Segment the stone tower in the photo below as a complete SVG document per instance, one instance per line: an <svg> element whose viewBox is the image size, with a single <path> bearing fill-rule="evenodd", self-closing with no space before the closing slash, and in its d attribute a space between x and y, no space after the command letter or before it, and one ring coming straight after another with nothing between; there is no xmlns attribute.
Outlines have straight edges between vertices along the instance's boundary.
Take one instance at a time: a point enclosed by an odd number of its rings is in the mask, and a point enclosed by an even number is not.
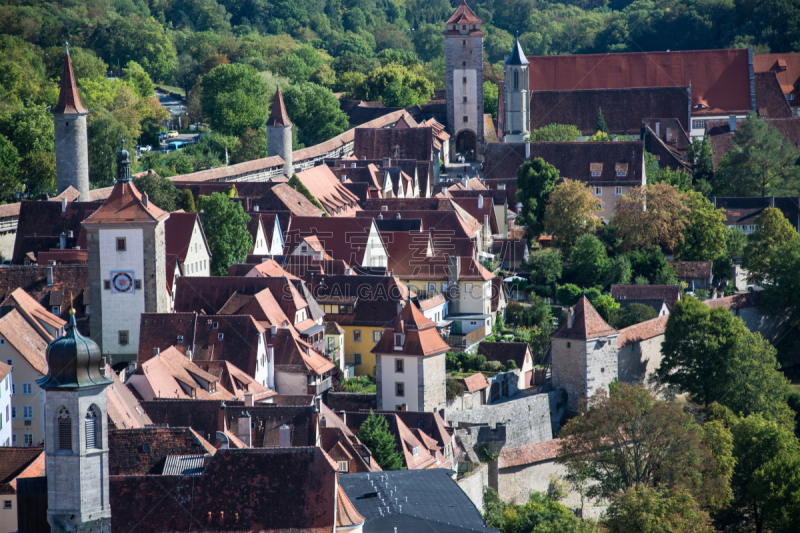
<svg viewBox="0 0 800 533"><path fill-rule="evenodd" d="M131 180L129 153L123 148L117 154L117 179L113 189L103 205L82 223L87 235L89 291L89 324L92 338L112 365L137 360L140 316L145 312L165 313L171 311L166 280L165 222L170 214L150 203L147 195L138 192Z"/></svg>
<svg viewBox="0 0 800 533"><path fill-rule="evenodd" d="M453 138L450 142L451 161L456 152L466 153L473 149L477 159L481 160L484 149L484 110L482 69L483 71L483 51L482 42L484 34L481 29L482 22L469 7L464 0L447 21L444 33L446 52L447 130Z"/></svg>
<svg viewBox="0 0 800 533"><path fill-rule="evenodd" d="M87 136L87 116L89 111L82 106L72 67L68 46L64 59L59 98L57 105L52 111L54 115L56 161L57 173L57 190L59 194L71 185L80 192L79 201L90 201L89 190L88 149Z"/></svg>
<svg viewBox="0 0 800 533"><path fill-rule="evenodd" d="M107 430L107 386L113 382L103 373L101 352L97 344L81 335L77 329L72 309L69 323L63 336L52 342L47 350L48 374L37 382L45 392L45 450L48 493L47 517L53 533L109 533L111 517L108 474L109 470Z"/></svg>
<svg viewBox="0 0 800 533"><path fill-rule="evenodd" d="M599 388L608 389L609 384L618 376L618 358L617 339L619 332L606 323L584 296L575 306L569 309L567 318L551 336L551 365L554 387L565 390L568 395L567 409L573 412L577 411L580 402L589 398Z"/></svg>
<svg viewBox="0 0 800 533"><path fill-rule="evenodd" d="M291 177L293 173L292 160L292 124L288 117L280 89L278 86L273 103L270 116L266 124L267 132L268 156L281 156L284 161L284 176Z"/></svg>
<svg viewBox="0 0 800 533"><path fill-rule="evenodd" d="M529 135L530 109L530 98L528 73L529 63L517 38L511 54L505 62L504 69L504 142L521 142Z"/></svg>

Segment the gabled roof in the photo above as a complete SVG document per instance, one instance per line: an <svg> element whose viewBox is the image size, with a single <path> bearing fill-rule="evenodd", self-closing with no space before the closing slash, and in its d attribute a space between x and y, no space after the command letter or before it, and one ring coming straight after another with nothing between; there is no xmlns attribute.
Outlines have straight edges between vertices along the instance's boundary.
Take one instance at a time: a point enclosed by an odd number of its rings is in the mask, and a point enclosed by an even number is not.
<svg viewBox="0 0 800 533"><path fill-rule="evenodd" d="M574 313L571 328L570 325L570 318L565 319L556 331L550 335L555 338L566 338L586 340L618 335L618 331L607 324L597 312L586 297L582 297L574 307L570 308L568 313Z"/></svg>
<svg viewBox="0 0 800 533"><path fill-rule="evenodd" d="M43 476L45 472L45 457L43 448L39 447L0 447L0 494L16 494L16 479L23 478Z"/></svg>
<svg viewBox="0 0 800 533"><path fill-rule="evenodd" d="M107 388L107 409L109 424L109 429L127 429L142 428L146 426L152 425L152 421L143 410L138 401L131 391L124 385L117 374L112 369L109 365L105 365L105 376L110 377L113 383Z"/></svg>
<svg viewBox="0 0 800 533"><path fill-rule="evenodd" d="M433 153L433 129L429 127L420 127L416 128L400 129L355 128L354 152L355 158L380 159L387 157L392 158L411 159L423 161L430 161Z"/></svg>
<svg viewBox="0 0 800 533"><path fill-rule="evenodd" d="M395 449L403 454L405 466L410 470L421 470L431 468L437 468L436 459L425 445L409 428L399 416L397 412L382 411L374 413L387 419L388 429L395 439ZM346 415L346 423L353 433L357 433L359 428L371 413L364 411L353 412L348 411ZM418 447L418 454L414 456L413 451L414 447Z"/></svg>
<svg viewBox="0 0 800 533"><path fill-rule="evenodd" d="M25 319L17 309L13 309L0 319L0 334L38 373L45 374L47 369L46 352L48 341L42 338L39 334Z"/></svg>
<svg viewBox="0 0 800 533"><path fill-rule="evenodd" d="M170 347L158 355L139 365L128 381L128 385L136 390L139 396L145 399L160 398L193 399L218 399L228 400L236 398L234 394L220 385L216 377L203 370L174 348Z"/></svg>
<svg viewBox="0 0 800 533"><path fill-rule="evenodd" d="M359 216L350 218L314 217L293 217L291 229L286 233L285 246L285 253L292 253L303 240L309 237L315 237L322 243L325 252L335 259L343 260L351 265L364 265L368 239L374 224L372 218L363 218Z"/></svg>
<svg viewBox="0 0 800 533"><path fill-rule="evenodd" d="M358 204L358 197L349 191L336 177L327 165L319 165L295 174L309 191L325 208L332 217L350 217L355 216L357 211L362 210Z"/></svg>
<svg viewBox="0 0 800 533"><path fill-rule="evenodd" d="M759 116L763 118L793 118L792 110L781 87L777 76L775 72L755 72L755 79L756 103L756 110Z"/></svg>
<svg viewBox="0 0 800 533"><path fill-rule="evenodd" d="M110 195L105 201L102 206L83 221L83 225L102 224L156 223L167 219L171 214L160 209L153 203L148 201L146 205L143 201L143 196L132 183L122 182L117 182Z"/></svg>
<svg viewBox="0 0 800 533"><path fill-rule="evenodd" d="M66 326L66 322L46 309L35 300L26 292L22 289L18 288L7 297L3 302L3 306L14 305L20 313L45 341L50 341L54 339L45 328L44 330L43 324L49 326L57 331ZM64 300L58 305L69 305Z"/></svg>
<svg viewBox="0 0 800 533"><path fill-rule="evenodd" d="M142 313L140 318L139 335L139 347L137 360L140 364L152 359L155 347L161 351L172 347L188 358L188 352L194 344L196 323L198 315L194 312L176 312L174 313ZM183 337L183 342L179 342L179 337Z"/></svg>
<svg viewBox="0 0 800 533"><path fill-rule="evenodd" d="M612 285L610 289L611 296L615 299L621 298L644 299L663 299L670 309L676 301L680 299L681 290L679 285Z"/></svg>
<svg viewBox="0 0 800 533"><path fill-rule="evenodd" d="M359 215L363 217L376 217L381 216L394 219L399 213L401 218L420 219L422 223L422 230L430 232L435 241L437 237L460 238L475 238L482 226L464 211L458 212L454 209L446 211L438 210L409 210L402 208L391 208L387 211L366 210Z"/></svg>
<svg viewBox="0 0 800 533"><path fill-rule="evenodd" d="M286 278L290 280L298 280L299 278L285 270L282 266L273 259L268 259L256 265L248 265L251 269L244 275L247 277Z"/></svg>
<svg viewBox="0 0 800 533"><path fill-rule="evenodd" d="M382 327L397 316L401 305L411 294L407 287L395 277L366 275L350 276L346 275L334 276L326 276L313 277L310 289L313 296L320 304L332 303L341 304L349 303L354 305L353 314L326 314L326 320L333 320L342 326L361 325L365 326Z"/></svg>
<svg viewBox="0 0 800 533"><path fill-rule="evenodd" d="M86 249L86 239L85 234L82 230L81 222L95 210L101 206L103 202L68 202L65 212L62 212L62 206L60 202L48 201L26 201L19 203L19 217L12 259L14 264L22 265L28 252L37 253L59 247L61 233L65 235L67 248L74 248L77 244Z"/></svg>
<svg viewBox="0 0 800 533"><path fill-rule="evenodd" d="M498 460L498 464L499 468L507 468L524 465L533 464L545 461L551 461L555 460L559 453L563 444L563 439L550 439L552 440L529 444L514 448L504 448L500 453Z"/></svg>
<svg viewBox="0 0 800 533"><path fill-rule="evenodd" d="M198 227L205 247L210 252L208 245L202 226L199 213L172 212L165 223L165 232L166 254L177 256L182 263L185 260L195 227Z"/></svg>
<svg viewBox="0 0 800 533"><path fill-rule="evenodd" d="M477 373L470 376L465 377L459 380L463 383L466 391L472 393L489 387L489 384L485 376L481 373Z"/></svg>
<svg viewBox="0 0 800 533"><path fill-rule="evenodd" d="M253 394L255 401L261 401L276 396L276 392L258 382L251 376L237 367L227 360L198 360L196 359L192 361L200 368L217 378L224 388L232 392L239 399L243 399L246 392Z"/></svg>
<svg viewBox="0 0 800 533"><path fill-rule="evenodd" d="M315 351L306 343L295 336L286 328L278 328L275 336L267 339L268 344L274 348L276 370L303 372L308 375L322 375L331 370L335 367L334 363Z"/></svg>
<svg viewBox="0 0 800 533"><path fill-rule="evenodd" d="M412 355L425 357L446 352L450 348L444 341L436 328L436 323L426 318L420 310L414 304L409 302L393 320L384 325L384 331L380 340L370 352L380 354ZM404 335L403 339L402 350L396 350L395 333Z"/></svg>
<svg viewBox="0 0 800 533"><path fill-rule="evenodd" d="M216 453L216 448L189 427L151 427L132 429L116 429L108 432L109 465L109 475L114 476L157 475L162 473L166 456L181 455L204 455Z"/></svg>
<svg viewBox="0 0 800 533"><path fill-rule="evenodd" d="M773 72L775 73L784 94L797 94L800 89L800 52L789 52L785 53L761 54L753 54L753 65L756 73L765 72ZM793 103L797 106L797 97Z"/></svg>
<svg viewBox="0 0 800 533"><path fill-rule="evenodd" d="M266 124L268 126L281 126L283 127L292 125L285 107L283 98L279 87L278 87L275 94L271 110L271 112Z"/></svg>
<svg viewBox="0 0 800 533"><path fill-rule="evenodd" d="M259 340L266 329L250 315L212 315L198 317L193 356L193 360L221 360L228 361L252 377L255 373L258 354Z"/></svg>
<svg viewBox="0 0 800 533"><path fill-rule="evenodd" d="M504 365L510 360L514 360L519 370L524 367L526 358L530 359L532 366L533 364L532 356L528 357L530 353L530 348L527 342L480 342L477 349L477 353L484 356L489 361L497 361Z"/></svg>
<svg viewBox="0 0 800 533"><path fill-rule="evenodd" d="M51 111L55 114L89 114L88 110L82 106L80 96L77 87L77 82L73 70L69 51L67 48L64 59L60 88L59 98L55 108Z"/></svg>
<svg viewBox="0 0 800 533"><path fill-rule="evenodd" d="M617 339L618 350L626 346L659 336L664 334L669 315L665 315L630 326L619 331L619 336Z"/></svg>
<svg viewBox="0 0 800 533"><path fill-rule="evenodd" d="M268 211L279 212L288 211L294 216L318 217L322 215L323 211L311 203L307 198L287 184L282 183L275 186L261 198L256 203L259 207L261 211ZM284 230L288 229L288 225L282 225Z"/></svg>
<svg viewBox="0 0 800 533"><path fill-rule="evenodd" d="M518 39L516 39L513 47L512 52L505 62L506 65L519 66L529 65L529 62L523 51Z"/></svg>
<svg viewBox="0 0 800 533"><path fill-rule="evenodd" d="M475 14L467 4L466 0L462 0L462 2L451 16L446 22L446 24L460 23L481 23L481 21Z"/></svg>
<svg viewBox="0 0 800 533"><path fill-rule="evenodd" d="M19 287L46 309L50 308L54 305L60 305L62 309L61 317L68 318L68 306L63 303L68 302L71 294L73 298L73 304L78 318L84 316L85 307L88 303L88 293L83 292L88 289L88 273L86 264L74 265L34 266L0 269L0 299L5 299ZM53 273L53 285L48 285L47 280L49 268ZM79 328L83 325L84 321L79 321ZM86 301L83 300L86 293Z"/></svg>

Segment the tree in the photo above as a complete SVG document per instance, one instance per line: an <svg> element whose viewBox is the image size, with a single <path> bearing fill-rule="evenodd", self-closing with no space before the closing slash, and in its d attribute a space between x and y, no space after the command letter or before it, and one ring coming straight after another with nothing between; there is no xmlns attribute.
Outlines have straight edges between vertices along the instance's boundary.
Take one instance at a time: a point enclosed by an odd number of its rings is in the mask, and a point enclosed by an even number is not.
<svg viewBox="0 0 800 533"><path fill-rule="evenodd" d="M196 212L196 207L193 194L189 188L183 190L183 193L181 194L180 205L181 209L188 213L192 212Z"/></svg>
<svg viewBox="0 0 800 533"><path fill-rule="evenodd" d="M755 284L761 284L766 280L770 269L770 259L773 252L780 246L798 240L800 237L795 229L778 208L766 208L755 220L756 230L748 236L746 245L744 249L742 265L748 272L748 282Z"/></svg>
<svg viewBox="0 0 800 533"><path fill-rule="evenodd" d="M611 312L610 320L608 321L611 326L618 330L649 320L659 317L657 311L650 306L640 303L634 302L627 305L625 308L617 309Z"/></svg>
<svg viewBox="0 0 800 533"><path fill-rule="evenodd" d="M123 78L125 82L135 89L135 93L140 97L145 98L153 97L155 87L150 77L139 64L131 60L127 64L123 71Z"/></svg>
<svg viewBox="0 0 800 533"><path fill-rule="evenodd" d="M355 89L353 93L348 95L350 98L371 101L382 101L386 107L407 107L427 102L433 93L433 84L421 74L418 68L408 68L398 64L390 63L367 74L365 81Z"/></svg>
<svg viewBox="0 0 800 533"><path fill-rule="evenodd" d="M606 322L609 322L614 312L620 308L620 304L615 301L614 298L609 295L600 294L590 300L590 302L600 315Z"/></svg>
<svg viewBox="0 0 800 533"><path fill-rule="evenodd" d="M721 193L732 196L795 196L800 188L800 168L795 164L797 160L797 150L786 141L782 133L766 121L760 118L752 111L747 119L743 120L733 135L733 145L720 162L718 171L715 176L717 186Z"/></svg>
<svg viewBox="0 0 800 533"><path fill-rule="evenodd" d="M124 124L116 119L110 112L99 110L89 114L87 121L89 172L92 185L98 187L111 186L116 178L116 154L120 147L120 139L130 140L131 136Z"/></svg>
<svg viewBox="0 0 800 533"><path fill-rule="evenodd" d="M565 306L573 306L579 301L582 295L583 291L581 288L573 284L565 284L558 288L556 294L556 298L558 302Z"/></svg>
<svg viewBox="0 0 800 533"><path fill-rule="evenodd" d="M227 135L242 136L248 128L259 129L266 121L269 113L267 88L256 70L250 66L238 64L219 65L203 77L202 86L202 102L203 110L214 130Z"/></svg>
<svg viewBox="0 0 800 533"><path fill-rule="evenodd" d="M777 316L782 316L788 311L794 320L800 316L800 239L793 239L788 243L777 247L770 256L769 267L764 273L764 279L767 283L759 303Z"/></svg>
<svg viewBox="0 0 800 533"><path fill-rule="evenodd" d="M579 140L582 136L581 131L573 125L554 124L550 124L533 130L528 137L527 142L574 142Z"/></svg>
<svg viewBox="0 0 800 533"><path fill-rule="evenodd" d="M687 224L688 209L684 206L685 198L675 187L662 183L650 186L632 188L629 193L621 196L617 203L616 212L613 223L617 229L617 236L623 240L622 246L624 250L639 249L656 249L660 247L667 250L674 250L683 239L682 233Z"/></svg>
<svg viewBox="0 0 800 533"><path fill-rule="evenodd" d="M348 126L348 119L339 107L339 102L329 89L313 83L301 83L287 88L283 93L288 115L298 128L298 139L308 146L314 145L325 141L345 131Z"/></svg>
<svg viewBox="0 0 800 533"><path fill-rule="evenodd" d="M382 67L391 63L395 63L404 67L413 67L421 64L421 62L414 52L409 50L388 48L380 51L376 56Z"/></svg>
<svg viewBox="0 0 800 533"><path fill-rule="evenodd" d="M396 451L396 445L394 436L389 431L388 426L388 422L384 416L380 415L375 415L371 410L369 415L361 425L357 433L358 438L372 453L372 457L384 471L405 469L403 456L400 452Z"/></svg>
<svg viewBox="0 0 800 533"><path fill-rule="evenodd" d="M483 82L484 100L484 111L492 115L493 119L497 121L498 105L499 90L498 85L488 80Z"/></svg>
<svg viewBox="0 0 800 533"><path fill-rule="evenodd" d="M614 498L602 523L610 533L626 533L634 531L638 533L712 533L716 530L711 526L711 520L707 512L700 507L694 497L686 491L678 490L666 490L645 486L634 486Z"/></svg>
<svg viewBox="0 0 800 533"><path fill-rule="evenodd" d="M554 188L559 176L558 170L541 158L536 158L522 164L517 170L517 186L516 201L522 204L521 216L522 220L520 225L526 225L529 237L536 238L541 235L544 228L543 223L545 210L550 193Z"/></svg>
<svg viewBox="0 0 800 533"><path fill-rule="evenodd" d="M632 276L632 269L630 259L624 255L619 255L610 260L608 267L605 272L602 282L603 288L608 288L614 284L629 284Z"/></svg>
<svg viewBox="0 0 800 533"><path fill-rule="evenodd" d="M560 279L562 272L562 257L561 252L557 249L549 248L535 251L530 254L528 261L524 267L531 271L530 280L533 282L542 285L548 285L554 283Z"/></svg>
<svg viewBox="0 0 800 533"><path fill-rule="evenodd" d="M414 45L418 56L424 61L429 62L437 58L444 56L445 48L445 41L443 33L444 29L444 24L421 24L416 30L413 35Z"/></svg>
<svg viewBox="0 0 800 533"><path fill-rule="evenodd" d="M544 230L553 237L554 244L565 250L571 250L578 238L582 235L594 232L596 227L600 224L600 219L597 215L602 208L603 201L593 195L589 186L577 180L565 179L550 192L544 218Z"/></svg>
<svg viewBox="0 0 800 533"><path fill-rule="evenodd" d="M709 141L709 136L704 136L701 142L698 138L693 138L687 154L687 158L691 165L693 176L695 183L708 184L712 182L714 172L713 168L714 164L713 157L713 153Z"/></svg>
<svg viewBox="0 0 800 533"><path fill-rule="evenodd" d="M4 136L0 134L0 202L7 202L14 201L17 195L22 189L22 183L20 179L19 168L19 156L16 147Z"/></svg>
<svg viewBox="0 0 800 533"><path fill-rule="evenodd" d="M571 274L575 281L580 285L585 286L596 286L604 276L610 265L605 248L601 241L595 236L590 234L586 234L579 237L570 257L571 261Z"/></svg>
<svg viewBox="0 0 800 533"><path fill-rule="evenodd" d="M595 533L599 530L593 521L579 519L562 504L558 502L559 494L547 494L539 492L531 492L528 501L522 505L513 505L504 503L492 488L486 487L484 491L483 500L485 512L484 516L486 523L489 527L498 529L504 533Z"/></svg>
<svg viewBox="0 0 800 533"><path fill-rule="evenodd" d="M293 174L287 183L290 186L305 197L314 205L323 211L327 216L327 212L320 202L319 202L307 188L300 180L296 174Z"/></svg>
<svg viewBox="0 0 800 533"><path fill-rule="evenodd" d="M211 196L200 196L197 203L197 208L203 213L202 220L211 255L211 275L222 276L226 275L231 264L243 263L247 255L253 250L253 239L247 229L250 218L245 212L240 202L233 202L224 194L213 192Z"/></svg>
<svg viewBox="0 0 800 533"><path fill-rule="evenodd" d="M566 465L568 471L580 470L596 483L591 489L591 496L612 497L619 492L638 486L683 489L705 504L728 492L727 478L731 473L717 466L730 464L728 448L723 443L730 435L716 426L712 432L696 422L692 415L684 412L679 404L656 400L648 390L638 385L618 383L610 396L602 387L596 391L588 405L581 406L581 415L568 421L560 433L563 445L557 461Z"/></svg>
<svg viewBox="0 0 800 533"><path fill-rule="evenodd" d="M603 133L607 134L609 133L607 125L602 112L602 108L598 108L598 111L596 121L596 130Z"/></svg>
<svg viewBox="0 0 800 533"><path fill-rule="evenodd" d="M168 179L162 178L154 172L148 172L145 175L134 180L134 186L142 193L147 193L149 200L158 207L166 211L171 212L177 209L179 199L181 194L172 181Z"/></svg>
<svg viewBox="0 0 800 533"><path fill-rule="evenodd" d="M105 53L100 55L111 65L126 64L132 60L137 61L151 77L157 81L166 81L170 79L175 68L176 51L170 35L158 21L151 17L144 18L134 14L130 14L124 18L117 19L109 26L102 31L96 31L92 37L98 39L96 47L104 49Z"/></svg>
<svg viewBox="0 0 800 533"><path fill-rule="evenodd" d="M262 158L267 157L268 153L267 147L266 132L264 127L257 130L249 128L245 131L240 140L240 143L237 149L231 151L230 160L231 164L256 160Z"/></svg>
<svg viewBox="0 0 800 533"><path fill-rule="evenodd" d="M38 151L29 153L22 158L20 164L20 169L22 173L21 178L25 188L25 193L27 197L33 199L37 198L43 194L56 195L56 161L54 152Z"/></svg>

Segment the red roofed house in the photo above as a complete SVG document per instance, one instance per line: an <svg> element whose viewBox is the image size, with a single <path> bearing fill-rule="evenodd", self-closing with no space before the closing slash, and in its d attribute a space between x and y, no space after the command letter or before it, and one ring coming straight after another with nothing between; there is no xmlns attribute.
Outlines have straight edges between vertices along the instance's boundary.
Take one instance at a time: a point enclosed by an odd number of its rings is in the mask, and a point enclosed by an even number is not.
<svg viewBox="0 0 800 533"><path fill-rule="evenodd" d="M347 189L342 182L338 179L327 165L319 165L297 173L296 176L332 217L351 217L361 210L358 197Z"/></svg>
<svg viewBox="0 0 800 533"><path fill-rule="evenodd" d="M0 533L13 533L18 531L17 515L18 511L17 498L17 479L43 476L45 472L45 456L41 447L19 448L20 447L0 447L0 499L4 503L0 507Z"/></svg>
<svg viewBox="0 0 800 533"><path fill-rule="evenodd" d="M782 91L793 111L795 118L798 114L798 106L800 106L800 53L796 52L788 52L790 53L756 54L753 57L753 65L755 72L775 72Z"/></svg>
<svg viewBox="0 0 800 533"><path fill-rule="evenodd" d="M396 317L385 325L382 337L372 350L376 357L377 403L378 410L437 411L446 407L445 382L445 353L449 348L440 335L434 322L426 318L413 303L408 303Z"/></svg>
<svg viewBox="0 0 800 533"><path fill-rule="evenodd" d="M295 255L311 255L317 258L325 258L322 252L327 252L332 258L344 261L350 265L357 265L365 267L387 267L387 252L376 224L371 218L356 218L336 219L321 217L293 217L291 229L286 234L285 253ZM306 239L310 237L316 237L322 246L322 250L312 247Z"/></svg>

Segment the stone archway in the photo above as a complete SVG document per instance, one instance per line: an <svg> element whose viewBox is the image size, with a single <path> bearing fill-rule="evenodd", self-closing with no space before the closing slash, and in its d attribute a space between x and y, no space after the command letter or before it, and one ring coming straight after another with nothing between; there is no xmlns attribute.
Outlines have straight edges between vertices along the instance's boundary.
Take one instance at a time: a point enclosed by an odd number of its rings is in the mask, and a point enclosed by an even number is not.
<svg viewBox="0 0 800 533"><path fill-rule="evenodd" d="M456 152L468 155L471 150L473 155L477 152L477 136L475 132L466 128L458 133L456 139Z"/></svg>

